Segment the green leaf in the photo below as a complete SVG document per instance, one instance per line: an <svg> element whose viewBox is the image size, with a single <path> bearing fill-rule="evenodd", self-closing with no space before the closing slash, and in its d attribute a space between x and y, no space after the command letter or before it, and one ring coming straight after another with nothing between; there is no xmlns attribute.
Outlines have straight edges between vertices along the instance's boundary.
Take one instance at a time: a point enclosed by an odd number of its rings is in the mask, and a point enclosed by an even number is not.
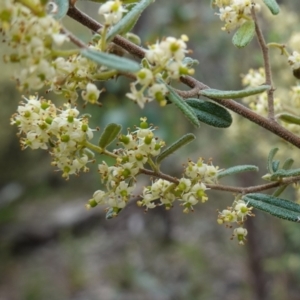
<svg viewBox="0 0 300 300"><path fill-rule="evenodd" d="M232 123L232 118L229 112L224 108L214 103L198 99L191 98L186 100L186 103L191 107L192 107L199 121L200 121L209 125L220 128L225 128L229 127Z"/></svg>
<svg viewBox="0 0 300 300"><path fill-rule="evenodd" d="M141 0L140 2L132 6L128 6L127 9L129 10L125 16L116 24L110 29L107 35L106 40L108 41L112 39L114 37L119 34L122 35L130 31L134 26L141 15L141 14L150 4L154 2L154 0Z"/></svg>
<svg viewBox="0 0 300 300"><path fill-rule="evenodd" d="M239 173L243 172L254 171L258 172L259 168L257 166L251 165L242 165L238 166L235 166L222 171L218 172L217 177L218 179L223 177Z"/></svg>
<svg viewBox="0 0 300 300"><path fill-rule="evenodd" d="M234 35L232 39L233 44L237 47L240 48L247 46L250 43L254 36L255 32L255 24L253 20L248 20L250 21L246 21L242 26L240 26Z"/></svg>
<svg viewBox="0 0 300 300"><path fill-rule="evenodd" d="M278 170L280 162L279 160L276 160L272 161L272 168L273 172L276 172Z"/></svg>
<svg viewBox="0 0 300 300"><path fill-rule="evenodd" d="M108 125L107 125L104 130L99 140L99 146L103 149L104 149L113 141L114 141L120 132L122 128L122 126L118 124L112 123Z"/></svg>
<svg viewBox="0 0 300 300"><path fill-rule="evenodd" d="M294 162L295 161L291 158L288 159L287 158L282 167L282 169L287 170L289 170L293 164Z"/></svg>
<svg viewBox="0 0 300 300"><path fill-rule="evenodd" d="M264 194L256 193L248 194L243 197L244 201L249 203L252 206L256 208L267 212L277 217L285 219L296 222L300 222L300 205L294 202L287 200Z"/></svg>
<svg viewBox="0 0 300 300"><path fill-rule="evenodd" d="M99 64L107 67L111 69L113 69L124 72L132 72L132 73L136 72L140 70L140 65L136 62L132 60L103 52L98 51L93 49L82 49L81 51L81 55Z"/></svg>
<svg viewBox="0 0 300 300"><path fill-rule="evenodd" d="M272 193L272 196L277 197L281 195L288 186L289 185L283 185L279 187Z"/></svg>
<svg viewBox="0 0 300 300"><path fill-rule="evenodd" d="M67 13L69 8L69 0L56 0L52 1L49 1L47 5L47 10L49 15L51 15L54 19L59 20L66 16ZM56 3L57 7L57 8L54 9L54 6Z"/></svg>
<svg viewBox="0 0 300 300"><path fill-rule="evenodd" d="M300 125L300 117L290 114L286 113L282 113L282 114L277 115L277 118L281 119L280 120L290 124L293 124Z"/></svg>
<svg viewBox="0 0 300 300"><path fill-rule="evenodd" d="M204 96L206 97L218 99L228 99L232 98L233 99L237 98L241 98L258 94L270 89L270 85L261 85L261 86L249 88L243 90L235 91L223 91L215 89L207 89L201 90L199 94Z"/></svg>
<svg viewBox="0 0 300 300"><path fill-rule="evenodd" d="M159 164L160 164L162 160L173 153L177 150L191 142L196 138L194 134L189 133L185 135L172 144L158 155L156 159L156 163Z"/></svg>
<svg viewBox="0 0 300 300"><path fill-rule="evenodd" d="M272 175L270 179L272 180L270 181L275 181L280 179L283 178L288 177L299 176L300 174L300 167L299 169L285 170L281 169L274 173Z"/></svg>
<svg viewBox="0 0 300 300"><path fill-rule="evenodd" d="M259 201L247 197L243 199L248 202L249 205L253 207L260 210L264 211L270 214L279 218L295 222L299 222L300 218L300 214L283 208Z"/></svg>
<svg viewBox="0 0 300 300"><path fill-rule="evenodd" d="M265 4L269 9L273 15L277 15L280 11L279 5L277 4L276 0L263 0L263 1Z"/></svg>
<svg viewBox="0 0 300 300"><path fill-rule="evenodd" d="M279 149L277 148L272 148L270 152L269 153L267 163L267 169L269 173L273 173L273 166L272 161L273 163L273 158L274 158L276 154Z"/></svg>
<svg viewBox="0 0 300 300"><path fill-rule="evenodd" d="M161 83L165 84L168 90L169 90L168 99L178 107L181 111L194 126L198 128L199 126L200 128L200 124L196 115L193 109L176 93L173 88L166 84L163 80L159 79L158 81Z"/></svg>

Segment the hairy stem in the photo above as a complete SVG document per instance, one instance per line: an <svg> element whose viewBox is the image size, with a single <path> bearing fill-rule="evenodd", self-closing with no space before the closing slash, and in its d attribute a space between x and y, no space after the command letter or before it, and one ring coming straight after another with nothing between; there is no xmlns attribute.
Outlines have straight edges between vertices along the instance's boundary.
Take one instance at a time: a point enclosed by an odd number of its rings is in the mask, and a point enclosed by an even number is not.
<svg viewBox="0 0 300 300"><path fill-rule="evenodd" d="M216 184L205 184L208 188L212 190L216 190L228 192L240 194L245 194L264 191L267 190L281 186L293 183L300 181L300 176L296 176L294 177L286 178L279 181L274 182L255 186L247 187L238 187L228 186ZM161 172L156 172L151 170L145 169L141 168L143 169L140 169L140 173L141 173L151 176L163 179L173 183L178 184L179 180L175 177L170 176Z"/></svg>
<svg viewBox="0 0 300 300"><path fill-rule="evenodd" d="M271 132L300 149L300 138L289 131L271 119L268 119L257 114L246 107L230 99L222 99L208 98L227 108L233 111L247 119L255 123ZM210 88L204 84L189 76L181 77L181 81L186 84L192 88L198 86L199 90Z"/></svg>
<svg viewBox="0 0 300 300"><path fill-rule="evenodd" d="M265 74L266 78L266 84L270 85L271 87L268 91L267 93L268 97L268 118L274 122L275 122L274 103L274 89L272 79L272 75L270 62L269 55L269 49L265 41L264 37L257 21L257 19L254 7L252 7L252 16L255 23L255 29L258 42L261 49L264 63Z"/></svg>
<svg viewBox="0 0 300 300"><path fill-rule="evenodd" d="M281 126L276 122L274 120L274 109L272 114L269 113L269 119L262 117L244 106L232 100L228 99L226 100L209 98L210 99L240 115L264 128L300 149L300 138ZM104 26L79 10L75 7L70 7L68 13L69 16L90 29L96 32ZM142 48L119 36L116 36L112 41L133 55L141 59L145 57L145 50ZM189 92L181 91L180 93L183 97L185 96L192 97L193 95L197 96L199 90L209 88L209 87L190 76L180 77L181 82L182 82L193 89ZM259 27L256 24L258 38L263 52L266 74L267 83L272 87L272 80L268 52L268 47L267 47ZM273 103L273 88L271 88L268 93L269 102ZM255 21L257 17L254 15Z"/></svg>

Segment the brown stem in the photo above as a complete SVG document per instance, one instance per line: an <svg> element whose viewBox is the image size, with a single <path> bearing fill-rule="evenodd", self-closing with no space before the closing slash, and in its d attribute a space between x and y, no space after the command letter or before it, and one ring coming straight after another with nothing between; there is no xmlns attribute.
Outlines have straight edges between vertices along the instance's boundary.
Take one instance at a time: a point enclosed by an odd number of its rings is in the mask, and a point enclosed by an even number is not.
<svg viewBox="0 0 300 300"><path fill-rule="evenodd" d="M265 41L264 37L257 21L257 19L254 7L252 7L252 15L255 25L255 29L258 42L262 52L263 57L264 65L266 80L266 84L270 85L271 87L268 91L267 93L268 97L268 118L274 122L276 122L275 120L274 105L274 89L272 79L272 75L270 62L269 55L269 49Z"/></svg>
<svg viewBox="0 0 300 300"><path fill-rule="evenodd" d="M300 138L287 130L274 121L274 116L267 119L257 114L240 104L232 100L226 100L210 98L213 101L231 110L282 138L293 145L300 149ZM103 26L76 8L71 6L68 11L68 15L85 26L94 31L99 31ZM145 57L145 50L142 48L119 36L116 36L112 41L133 55L141 59ZM265 82L272 86L272 81L267 47L260 30L258 26L258 36L260 40L260 45L263 45L262 51L263 51L265 66L267 82ZM209 88L209 87L193 78L189 76L179 78L181 81L193 89L192 91L196 92L199 90ZM271 88L268 95L268 99L273 99L273 88Z"/></svg>
<svg viewBox="0 0 300 300"><path fill-rule="evenodd" d="M71 6L68 11L67 15L93 31L98 32L104 26L99 23L86 14L79 10L74 6ZM145 54L145 50L142 48L129 41L119 35L114 37L112 41L119 46L126 50L133 55L140 59L144 58Z"/></svg>
<svg viewBox="0 0 300 300"><path fill-rule="evenodd" d="M69 31L65 28L61 28L61 32L65 34L69 37L70 41L80 48L85 48L87 47L86 44L79 39Z"/></svg>
<svg viewBox="0 0 300 300"><path fill-rule="evenodd" d="M245 194L264 191L267 190L281 186L286 185L300 181L300 176L294 176L296 177L286 178L279 181L250 187L236 187L228 186L213 184L205 184L207 188L214 190L216 190L235 193L238 194ZM160 172L156 172L151 170L145 169L141 168L143 169L140 169L140 173L141 173L158 178L164 179L170 182L177 184L179 183L179 180L175 177L170 176L166 174Z"/></svg>
<svg viewBox="0 0 300 300"><path fill-rule="evenodd" d="M233 111L249 120L255 123L271 132L300 149L300 138L289 131L277 123L270 119L268 119L257 114L246 107L230 99L222 99L208 98L227 108ZM198 86L200 90L209 88L208 86L202 83L191 77L187 76L181 78L181 81L186 84L192 88Z"/></svg>

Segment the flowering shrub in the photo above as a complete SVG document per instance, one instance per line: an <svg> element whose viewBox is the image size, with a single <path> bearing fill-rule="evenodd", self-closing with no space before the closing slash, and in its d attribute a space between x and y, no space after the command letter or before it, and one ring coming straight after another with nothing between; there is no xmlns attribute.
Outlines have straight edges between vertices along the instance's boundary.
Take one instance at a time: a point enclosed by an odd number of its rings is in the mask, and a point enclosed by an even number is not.
<svg viewBox="0 0 300 300"><path fill-rule="evenodd" d="M52 1L36 0L0 0L0 26L4 41L10 49L3 59L8 63L17 63L20 68L14 77L19 89L25 92L36 91L46 87L48 91L63 95L67 102L60 107L56 107L51 101L37 96L24 97L11 119L11 124L17 126L22 149L46 149L52 158L52 165L61 171L66 180L72 175L89 171L88 164L95 162L96 155L108 156L114 160L112 166L103 161L97 167L105 189L96 191L86 205L87 209L103 204L107 210L107 219L117 216L132 198L137 198L137 204L147 210L163 205L168 210L178 201L186 213L193 211L197 204L207 202L210 189L234 193L235 197L232 206L218 212L217 223L232 227L231 222L236 224L233 234L241 245L245 242L247 234L244 224L248 217L253 217L253 207L281 218L296 222L300 221L300 204L279 197L286 187L300 180L300 169L292 169L293 160L289 158L282 164L274 158L278 148L271 149L268 158L268 172L262 178L270 182L258 186L244 187L223 186L219 183L222 177L249 171L257 171L258 167L250 165L234 166L224 169L216 168L211 161L205 162L201 157L195 162L188 160L183 170L181 179L173 177L161 171L160 164L165 158L196 138L193 134L186 134L169 146L153 133L156 128L143 117L137 127L122 134L120 125L111 123L101 132L98 145L91 142L96 130L89 127L89 116L81 115L76 105L80 98L88 105L101 105L100 98L103 91L98 89L94 82L115 79L118 75L133 79L125 95L142 109L151 101L156 101L159 108L172 102L195 127L200 127L200 121L219 128L228 128L232 122L230 110L257 124L300 149L299 128L299 86L291 87L291 102L288 110L283 100L274 96L275 88L273 84L268 49L273 46L280 49L296 78L300 77L300 54L294 49L291 55L283 44L266 43L257 19L262 5L250 0L211 0L212 7L218 10L216 14L223 23L222 30L229 32L235 31L232 44L240 48L247 46L256 34L265 65L257 70L250 69L248 74L244 75L242 81L246 89L238 91L222 91L210 88L193 77L196 60L189 56L192 52L188 48L188 37L183 34L180 38L170 37L158 39L156 43L143 48L139 37L130 32L145 9L155 1L151 0L129 1L101 1L98 12L101 23L84 14L76 8L75 1L59 0ZM92 39L87 45L65 28L60 21L66 14L95 32ZM134 194L140 173L151 176L151 181L138 196ZM279 14L279 7L275 0L263 1L273 15ZM175 89L172 83L181 81L191 89L183 91ZM119 147L111 151L107 148L115 139ZM272 195L259 193L277 187ZM77 47L66 50L66 42L71 42ZM125 51L133 57L138 58L140 62L123 56ZM248 108L236 102L235 98L242 98Z"/></svg>

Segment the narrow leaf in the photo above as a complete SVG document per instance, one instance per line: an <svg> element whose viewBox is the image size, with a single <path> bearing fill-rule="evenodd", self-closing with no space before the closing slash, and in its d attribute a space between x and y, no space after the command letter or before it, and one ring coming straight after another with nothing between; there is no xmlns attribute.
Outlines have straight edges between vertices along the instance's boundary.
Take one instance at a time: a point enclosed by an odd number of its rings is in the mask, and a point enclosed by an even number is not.
<svg viewBox="0 0 300 300"><path fill-rule="evenodd" d="M287 122L285 123L300 125L300 117L290 114L286 113L281 113L283 114L280 114L276 117L278 118L282 121Z"/></svg>
<svg viewBox="0 0 300 300"><path fill-rule="evenodd" d="M196 138L194 134L189 133L185 135L172 144L158 155L156 159L157 164L160 164L162 160L173 153L177 150L191 142Z"/></svg>
<svg viewBox="0 0 300 300"><path fill-rule="evenodd" d="M258 172L259 168L257 166L251 165L242 165L238 166L235 166L227 169L223 171L220 171L217 175L217 177L218 179L223 177L239 173L243 172L254 171Z"/></svg>
<svg viewBox="0 0 300 300"><path fill-rule="evenodd" d="M200 124L196 115L193 109L176 93L173 88L166 84L165 83L162 79L157 80L161 83L164 83L169 91L168 98L171 102L175 104L187 118L195 127L200 127Z"/></svg>
<svg viewBox="0 0 300 300"><path fill-rule="evenodd" d="M278 170L280 162L279 160L275 160L273 161L272 162L272 171L275 172Z"/></svg>
<svg viewBox="0 0 300 300"><path fill-rule="evenodd" d="M252 199L273 205L274 206L295 212L300 213L300 205L294 202L284 199L275 197L270 195L258 193L252 193L244 196L243 199L246 201L251 198ZM244 199L247 198L247 200Z"/></svg>
<svg viewBox="0 0 300 300"><path fill-rule="evenodd" d="M107 125L104 130L99 140L99 146L104 149L114 140L116 139L122 128L122 126L118 124L112 123L108 125Z"/></svg>
<svg viewBox="0 0 300 300"><path fill-rule="evenodd" d="M192 99L187 99L186 102L190 107L192 107L199 121L200 121L209 125L220 128L225 128L229 127L232 123L232 118L230 113L224 108L214 103L206 101L200 99L196 99L190 98Z"/></svg>
<svg viewBox="0 0 300 300"><path fill-rule="evenodd" d="M288 159L284 162L284 163L282 167L282 169L287 170L289 170L293 164L294 162L295 161L291 158L290 158Z"/></svg>
<svg viewBox="0 0 300 300"><path fill-rule="evenodd" d="M133 6L125 16L116 24L110 29L107 35L107 40L109 41L110 40L118 34L124 34L130 31L134 26L139 18L141 14L150 4L154 2L154 0L141 0L140 2Z"/></svg>
<svg viewBox="0 0 300 300"><path fill-rule="evenodd" d="M279 170L273 174L272 173L271 179L272 181L277 180L281 178L289 177L298 176L300 175L300 167L299 169L285 170L281 169Z"/></svg>
<svg viewBox="0 0 300 300"><path fill-rule="evenodd" d="M81 51L81 55L89 59L94 61L99 64L115 70L126 72L136 72L140 70L140 67L138 63L132 60L103 52L91 49L82 49Z"/></svg>
<svg viewBox="0 0 300 300"><path fill-rule="evenodd" d="M255 32L255 24L253 20L251 20L246 22L241 26L240 26L234 35L232 39L233 44L237 47L240 48L247 46L250 43L254 36Z"/></svg>
<svg viewBox="0 0 300 300"><path fill-rule="evenodd" d="M263 1L269 9L273 15L277 15L280 11L279 5L277 4L276 0L263 0Z"/></svg>
<svg viewBox="0 0 300 300"><path fill-rule="evenodd" d="M270 214L279 218L295 222L299 222L300 218L300 214L283 208L259 201L247 197L243 199L248 202L249 205L255 208L266 212Z"/></svg>
<svg viewBox="0 0 300 300"><path fill-rule="evenodd" d="M267 161L267 169L269 173L273 173L273 164L272 166L273 158L274 158L276 154L279 149L277 148L272 148L270 152L269 153Z"/></svg>
<svg viewBox="0 0 300 300"><path fill-rule="evenodd" d="M288 186L289 185L283 185L279 187L272 193L272 196L277 197L281 195L285 190Z"/></svg>
<svg viewBox="0 0 300 300"><path fill-rule="evenodd" d="M218 99L228 99L232 98L233 99L237 98L241 98L261 93L271 88L270 87L269 85L261 85L261 86L249 88L243 90L235 91L223 91L215 89L207 89L201 90L199 94L204 96L206 97Z"/></svg>

